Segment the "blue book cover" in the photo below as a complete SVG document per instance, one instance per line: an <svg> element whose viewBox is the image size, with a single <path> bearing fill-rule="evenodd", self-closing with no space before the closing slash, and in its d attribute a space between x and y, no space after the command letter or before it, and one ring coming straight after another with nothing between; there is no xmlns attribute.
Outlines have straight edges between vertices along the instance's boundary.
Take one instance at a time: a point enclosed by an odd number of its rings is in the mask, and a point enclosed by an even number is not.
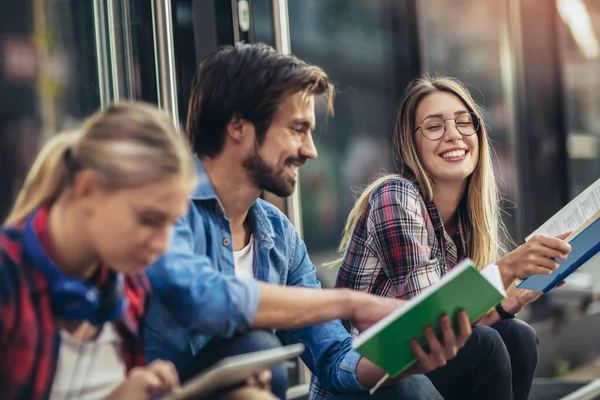
<svg viewBox="0 0 600 400"><path fill-rule="evenodd" d="M596 213L593 217L576 232L565 240L571 245L572 249L566 260L559 260L559 267L549 275L535 275L528 278L521 282L517 287L524 289L537 291L546 293L553 289L570 275L582 266L600 251L600 213Z"/></svg>

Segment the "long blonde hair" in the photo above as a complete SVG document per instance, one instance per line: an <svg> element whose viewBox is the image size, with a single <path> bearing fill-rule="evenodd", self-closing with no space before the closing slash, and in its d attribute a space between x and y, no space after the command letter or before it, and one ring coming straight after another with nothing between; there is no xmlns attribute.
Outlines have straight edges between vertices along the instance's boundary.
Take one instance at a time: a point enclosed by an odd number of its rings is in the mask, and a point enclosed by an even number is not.
<svg viewBox="0 0 600 400"><path fill-rule="evenodd" d="M426 202L433 201L434 181L425 170L417 154L414 132L416 125L416 113L419 103L429 94L437 92L446 92L457 96L471 112L475 113L481 121L478 132L479 142L479 160L468 182L464 196L466 200L461 202L461 212L464 217L465 230L467 245L467 254L480 269L498 259L499 255L505 251L504 245L510 243L510 239L500 214L501 210L500 206L501 196L496 182L492 160L490 143L485 125L482 120L482 111L463 84L454 78L438 76L423 76L412 81L406 90L404 99L399 109L393 139L395 152L399 162L400 175L388 175L377 178L365 189L355 203L348 217L338 251L341 256L345 254L358 221L368 204L371 195L376 188L390 178L400 176L418 185ZM343 257L329 264L335 266L341 265Z"/></svg>
<svg viewBox="0 0 600 400"><path fill-rule="evenodd" d="M55 201L66 191L77 173L83 170L94 170L104 187L108 189L117 189L139 187L172 176L181 176L192 183L195 178L193 157L185 139L177 132L176 127L169 116L151 105L137 102L119 102L99 111L86 120L79 131L59 134L50 139L41 150L27 176L13 207L4 224L9 225L17 223L23 220L36 209L46 203Z"/></svg>

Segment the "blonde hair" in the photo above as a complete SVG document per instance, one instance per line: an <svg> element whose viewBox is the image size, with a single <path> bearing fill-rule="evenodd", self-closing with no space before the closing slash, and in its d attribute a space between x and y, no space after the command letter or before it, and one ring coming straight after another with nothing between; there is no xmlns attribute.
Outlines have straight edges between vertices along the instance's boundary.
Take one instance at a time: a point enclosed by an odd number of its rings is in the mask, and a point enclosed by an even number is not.
<svg viewBox="0 0 600 400"><path fill-rule="evenodd" d="M172 176L180 176L193 182L195 178L193 157L185 139L177 132L176 127L169 116L151 105L137 102L119 102L111 105L88 118L79 131L59 134L50 139L41 150L27 176L13 207L4 224L9 225L20 222L42 205L56 200L66 191L77 173L83 170L93 170L104 187L111 190L138 187Z"/></svg>
<svg viewBox="0 0 600 400"><path fill-rule="evenodd" d="M423 99L431 93L444 92L457 96L471 112L475 113L481 121L478 132L479 142L479 160L467 184L465 194L459 210L464 217L467 251L467 256L471 258L479 269L496 260L505 250L504 246L510 239L500 214L501 195L496 183L492 159L492 150L485 125L482 120L482 111L463 84L454 78L438 76L433 77L423 76L412 81L406 90L404 99L398 112L393 141L399 164L400 176L418 185L426 202L433 201L434 182L424 168L417 154L414 130L417 124L415 120L418 106ZM338 251L343 256L347 249L359 219L367 206L371 195L378 186L389 179L399 175L387 175L378 178L368 185L357 200L348 217ZM329 264L331 266L339 266L344 258L341 258Z"/></svg>

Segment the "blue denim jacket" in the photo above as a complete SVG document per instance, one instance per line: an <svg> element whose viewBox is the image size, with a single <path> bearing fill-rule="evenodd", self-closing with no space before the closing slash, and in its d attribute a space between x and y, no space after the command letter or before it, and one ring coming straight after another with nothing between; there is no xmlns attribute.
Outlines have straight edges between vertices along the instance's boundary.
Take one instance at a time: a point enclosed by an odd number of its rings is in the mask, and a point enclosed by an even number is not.
<svg viewBox="0 0 600 400"><path fill-rule="evenodd" d="M235 277L232 241L229 223L223 212L215 192L201 162L197 160L199 183L192 198L189 212L175 226L169 252L147 270L153 290L145 328L146 351L149 362L158 358L172 361L180 372L197 352L206 344L212 335L229 337L237 331L248 329L253 320L259 301L258 280ZM259 198L250 209L255 249L254 256L254 274L256 279L274 284L320 288L314 265L310 262L305 245L287 217L271 204ZM286 331L276 333L285 344L304 343L307 349L301 357L314 375L321 391L350 392L365 390L357 381L355 371L360 356L352 349L350 336L340 322L338 320L306 328Z"/></svg>

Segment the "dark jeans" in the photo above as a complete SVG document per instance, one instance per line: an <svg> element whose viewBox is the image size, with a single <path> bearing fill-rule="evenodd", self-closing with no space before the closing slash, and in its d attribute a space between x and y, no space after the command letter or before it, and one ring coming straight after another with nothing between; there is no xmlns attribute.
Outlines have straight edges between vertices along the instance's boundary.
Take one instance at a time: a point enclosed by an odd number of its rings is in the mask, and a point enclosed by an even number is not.
<svg viewBox="0 0 600 400"><path fill-rule="evenodd" d="M435 388L429 379L423 375L413 375L393 385L385 386L376 391L371 397L370 393L346 395L339 395L331 397L331 400L349 400L362 399L385 400L391 399L412 400L443 400L443 398Z"/></svg>
<svg viewBox="0 0 600 400"><path fill-rule="evenodd" d="M513 319L501 321L490 327L486 326L474 327L472 335L454 359L450 360L446 366L437 369L427 374L432 383L445 399L525 400L528 398L538 360L538 341L534 329L522 320Z"/></svg>
<svg viewBox="0 0 600 400"><path fill-rule="evenodd" d="M229 339L219 338L214 338L196 355L184 370L181 375L181 381L184 382L210 367L225 357L281 347L281 343L275 335L269 332L256 330L241 334ZM276 366L271 370L272 374L271 388L274 395L281 399L285 399L285 394L287 389L288 383L287 369L284 362Z"/></svg>

